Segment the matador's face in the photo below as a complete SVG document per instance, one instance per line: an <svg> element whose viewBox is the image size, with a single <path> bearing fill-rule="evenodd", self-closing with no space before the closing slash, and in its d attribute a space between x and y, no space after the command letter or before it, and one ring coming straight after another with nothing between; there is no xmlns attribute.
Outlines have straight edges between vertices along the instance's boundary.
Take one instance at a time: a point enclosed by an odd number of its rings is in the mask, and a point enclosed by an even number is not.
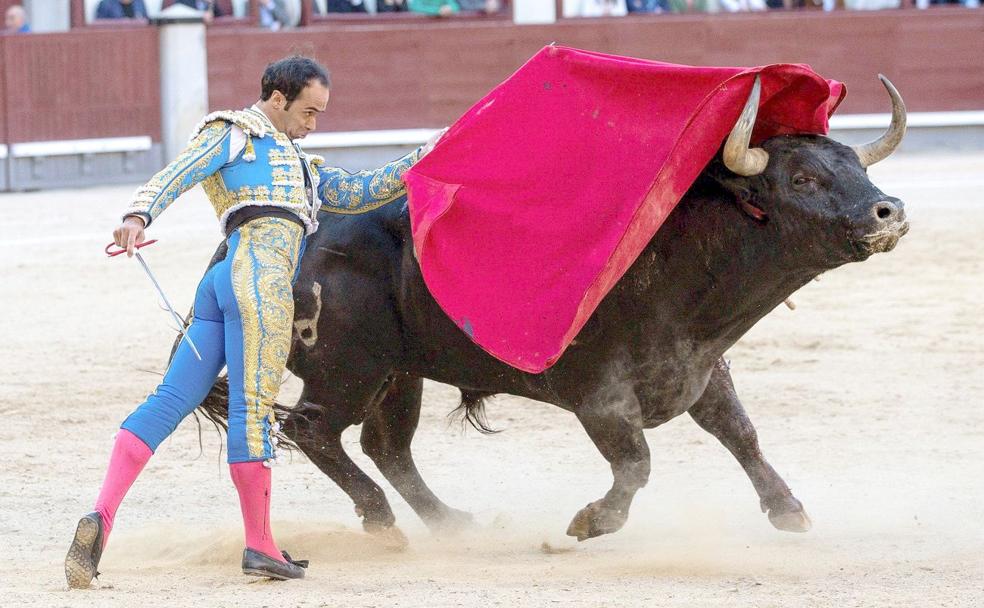
<svg viewBox="0 0 984 608"><path fill-rule="evenodd" d="M280 96L284 103L275 103L275 112L277 116L270 117L274 124L292 140L302 138L315 129L317 116L326 109L330 94L328 88L316 80L312 80L291 103L286 103L286 99L276 90L273 96Z"/></svg>

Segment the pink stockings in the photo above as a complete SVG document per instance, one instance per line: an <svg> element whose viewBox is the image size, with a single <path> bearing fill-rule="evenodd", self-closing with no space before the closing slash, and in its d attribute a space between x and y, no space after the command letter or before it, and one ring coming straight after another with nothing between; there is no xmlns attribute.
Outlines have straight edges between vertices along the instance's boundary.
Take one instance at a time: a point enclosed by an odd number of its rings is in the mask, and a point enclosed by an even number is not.
<svg viewBox="0 0 984 608"><path fill-rule="evenodd" d="M95 505L94 510L100 514L104 530L103 546L104 548L112 529L116 512L125 495L148 461L153 453L145 443L129 431L121 429L117 435L104 481Z"/></svg>
<svg viewBox="0 0 984 608"><path fill-rule="evenodd" d="M270 506L271 470L261 461L236 463L230 464L230 473L239 495L245 531L246 546L279 561L285 561L282 556L273 539L270 524Z"/></svg>
<svg viewBox="0 0 984 608"><path fill-rule="evenodd" d="M272 537L269 514L270 506L271 471L260 462L230 463L230 473L239 495L245 530L246 546L277 560L284 561ZM107 472L94 509L101 516L104 531L103 542L104 548L112 529L116 512L125 495L154 452L146 444L129 430L121 429L116 437Z"/></svg>

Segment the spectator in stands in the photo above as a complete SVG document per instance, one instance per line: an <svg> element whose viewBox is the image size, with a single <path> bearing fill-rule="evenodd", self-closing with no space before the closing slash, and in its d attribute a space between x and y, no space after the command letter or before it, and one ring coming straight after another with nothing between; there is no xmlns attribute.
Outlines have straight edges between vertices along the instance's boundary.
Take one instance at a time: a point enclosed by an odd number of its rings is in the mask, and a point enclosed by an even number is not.
<svg viewBox="0 0 984 608"><path fill-rule="evenodd" d="M669 3L665 0L627 0L627 8L628 12L639 13L661 13L670 11Z"/></svg>
<svg viewBox="0 0 984 608"><path fill-rule="evenodd" d="M281 29L289 24L289 17L284 0L259 0L259 23L261 27L276 31Z"/></svg>
<svg viewBox="0 0 984 608"><path fill-rule="evenodd" d="M408 0L407 4L410 11L439 17L447 17L461 10L457 0Z"/></svg>
<svg viewBox="0 0 984 608"><path fill-rule="evenodd" d="M26 13L23 7L19 5L12 5L7 10L5 14L5 31L8 33L30 33L30 27L27 21Z"/></svg>
<svg viewBox="0 0 984 608"><path fill-rule="evenodd" d="M580 17L624 16L628 13L626 0L580 0L578 9L576 15Z"/></svg>
<svg viewBox="0 0 984 608"><path fill-rule="evenodd" d="M408 10L408 8L406 0L377 0L376 7L378 12L404 12Z"/></svg>
<svg viewBox="0 0 984 608"><path fill-rule="evenodd" d="M367 13L368 11L364 0L326 0L326 9L323 9L316 1L315 6L317 12L324 14L325 12L330 13Z"/></svg>
<svg viewBox="0 0 984 608"><path fill-rule="evenodd" d="M211 23L212 19L216 17L224 16L225 13L215 0L174 0L172 4L181 4L200 11L204 11L204 22L207 24Z"/></svg>
<svg viewBox="0 0 984 608"><path fill-rule="evenodd" d="M982 5L980 0L917 0L915 4L918 9L925 9L932 5L950 5L961 4L968 8L978 8Z"/></svg>
<svg viewBox="0 0 984 608"><path fill-rule="evenodd" d="M148 18L146 7L143 0L101 0L97 8L96 15L96 19L121 19L126 18L133 19L135 18L144 19Z"/></svg>
<svg viewBox="0 0 984 608"><path fill-rule="evenodd" d="M723 12L753 12L764 11L769 8L764 0L719 0L721 8Z"/></svg>
<svg viewBox="0 0 984 608"><path fill-rule="evenodd" d="M488 14L493 14L498 13L501 9L501 4L500 0L458 0L458 3L462 11L482 12Z"/></svg>
<svg viewBox="0 0 984 608"><path fill-rule="evenodd" d="M847 10L873 10L896 9L901 6L901 0L844 0L844 5Z"/></svg>
<svg viewBox="0 0 984 608"><path fill-rule="evenodd" d="M675 13L701 13L708 12L708 0L667 0L670 12Z"/></svg>
<svg viewBox="0 0 984 608"><path fill-rule="evenodd" d="M805 7L805 0L766 0L766 6L770 9L780 10L781 9L801 9ZM818 5L822 3L818 1L814 3Z"/></svg>

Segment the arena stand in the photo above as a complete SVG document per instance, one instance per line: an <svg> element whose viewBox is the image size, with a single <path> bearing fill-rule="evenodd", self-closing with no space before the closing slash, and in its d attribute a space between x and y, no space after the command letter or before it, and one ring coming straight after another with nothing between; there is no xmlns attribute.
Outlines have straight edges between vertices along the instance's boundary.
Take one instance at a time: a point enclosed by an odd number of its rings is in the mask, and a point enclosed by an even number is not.
<svg viewBox="0 0 984 608"><path fill-rule="evenodd" d="M112 27L86 21L86 0L73 0L71 31L0 37L0 188L16 190L113 182L138 182L153 173L171 154L166 141L182 141L205 110L248 105L257 97L256 77L268 62L292 51L312 53L332 69L333 101L304 147L325 154L330 162L355 169L380 163L424 141L433 130L449 124L544 45L550 43L679 63L703 65L752 65L779 62L807 62L822 74L846 82L850 92L832 125L864 135L887 124L885 97L875 74L886 73L905 95L913 128L905 146L919 141L919 132L943 133L939 140L984 127L984 72L977 68L984 51L984 11L959 8L857 12L778 11L766 14L638 15L614 18L552 18L539 24L527 6L558 9L553 0L515 0L503 16L460 16L443 20L403 14L370 16L315 15L313 0L296 4L298 27L277 33L260 30L241 4L236 15L199 30L201 54L186 46L181 51L202 61L197 99L187 99L192 117L165 129L177 111L171 105L162 116L162 65L171 54L163 43L166 24L114 23Z"/></svg>

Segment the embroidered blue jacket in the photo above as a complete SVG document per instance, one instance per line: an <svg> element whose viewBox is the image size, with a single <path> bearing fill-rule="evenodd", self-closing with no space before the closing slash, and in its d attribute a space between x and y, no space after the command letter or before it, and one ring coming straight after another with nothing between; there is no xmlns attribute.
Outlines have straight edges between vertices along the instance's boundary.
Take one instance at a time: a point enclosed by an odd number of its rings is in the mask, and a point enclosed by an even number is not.
<svg viewBox="0 0 984 608"><path fill-rule="evenodd" d="M388 203L406 193L401 177L420 157L419 149L376 170L351 173L326 165L320 156L306 154L284 134L277 131L263 113L254 109L215 112L203 119L188 147L172 162L135 193L125 215L141 215L148 225L181 194L198 183L202 184L218 216L223 234L230 214L244 207L254 205L276 206L290 210L304 223L308 234L317 230L317 210L348 214L364 213ZM233 124L241 129L247 138L244 149L230 160Z"/></svg>

